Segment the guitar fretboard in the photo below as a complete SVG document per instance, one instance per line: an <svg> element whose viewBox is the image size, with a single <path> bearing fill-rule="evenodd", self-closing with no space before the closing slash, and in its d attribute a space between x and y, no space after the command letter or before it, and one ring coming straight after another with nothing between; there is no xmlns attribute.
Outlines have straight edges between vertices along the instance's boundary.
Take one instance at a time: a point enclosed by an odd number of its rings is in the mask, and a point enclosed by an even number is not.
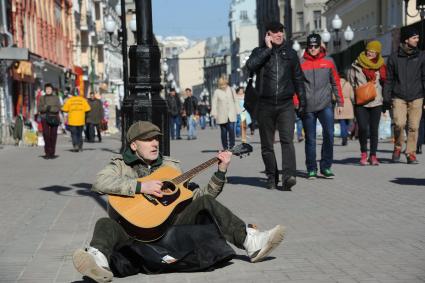
<svg viewBox="0 0 425 283"><path fill-rule="evenodd" d="M216 163L219 159L216 157L213 158L205 162L186 172L171 180L174 184L180 184L185 182L191 179L198 174Z"/></svg>

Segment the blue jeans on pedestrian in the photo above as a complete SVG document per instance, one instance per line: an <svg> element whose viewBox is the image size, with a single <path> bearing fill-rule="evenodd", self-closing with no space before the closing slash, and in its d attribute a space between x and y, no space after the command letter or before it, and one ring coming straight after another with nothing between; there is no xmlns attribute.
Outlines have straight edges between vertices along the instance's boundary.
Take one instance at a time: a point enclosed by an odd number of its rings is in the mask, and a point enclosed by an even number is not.
<svg viewBox="0 0 425 283"><path fill-rule="evenodd" d="M341 138L347 138L349 133L348 134L349 123L350 125L350 120L346 119L341 119L340 121L339 119L340 129L341 135L340 133Z"/></svg>
<svg viewBox="0 0 425 283"><path fill-rule="evenodd" d="M235 144L235 122L227 122L229 123L221 124L220 125L221 135L221 139L222 145L224 150L233 148Z"/></svg>
<svg viewBox="0 0 425 283"><path fill-rule="evenodd" d="M82 149L83 144L82 131L83 133L84 126L69 126L71 134L72 143L75 150L78 146L79 149Z"/></svg>
<svg viewBox="0 0 425 283"><path fill-rule="evenodd" d="M206 125L206 115L200 115L200 119L199 121L201 129L205 129Z"/></svg>
<svg viewBox="0 0 425 283"><path fill-rule="evenodd" d="M196 122L195 115L190 115L188 118L188 139L192 139L196 138Z"/></svg>
<svg viewBox="0 0 425 283"><path fill-rule="evenodd" d="M239 114L238 113L236 122L235 127L235 131L236 137L240 137L241 135L241 115Z"/></svg>
<svg viewBox="0 0 425 283"><path fill-rule="evenodd" d="M320 170L330 169L332 165L333 159L333 151L334 129L334 115L333 108L330 106L326 108L317 112L313 112L304 114L303 118L303 125L305 133L305 147L306 163L307 171L317 171L316 152L316 124L318 119L322 126L322 131L323 141L321 151Z"/></svg>
<svg viewBox="0 0 425 283"><path fill-rule="evenodd" d="M298 117L296 117L296 132L298 141L302 140L303 136L302 130L303 130L302 120Z"/></svg>
<svg viewBox="0 0 425 283"><path fill-rule="evenodd" d="M181 123L180 116L178 115L172 116L174 115L170 115L170 133L171 139L175 139L175 138L179 139L180 137L180 131Z"/></svg>

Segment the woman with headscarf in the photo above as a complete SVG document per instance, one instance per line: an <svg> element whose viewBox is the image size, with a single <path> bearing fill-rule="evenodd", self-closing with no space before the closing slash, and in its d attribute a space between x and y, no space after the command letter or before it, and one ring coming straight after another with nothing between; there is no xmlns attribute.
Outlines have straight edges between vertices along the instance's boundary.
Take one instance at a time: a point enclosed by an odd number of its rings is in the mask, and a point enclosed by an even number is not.
<svg viewBox="0 0 425 283"><path fill-rule="evenodd" d="M378 133L383 104L382 87L386 79L386 67L383 59L381 55L382 47L381 43L376 40L369 42L366 46L365 51L362 51L351 67L348 72L348 79L355 90L361 86L373 80L376 91L376 96L374 100L362 105L359 104L354 97L355 111L355 115L359 128L359 138L361 154L360 163L363 166L368 164L375 165L380 165L376 155L378 144ZM370 150L369 159L367 153L368 149L367 144L369 135L370 141Z"/></svg>

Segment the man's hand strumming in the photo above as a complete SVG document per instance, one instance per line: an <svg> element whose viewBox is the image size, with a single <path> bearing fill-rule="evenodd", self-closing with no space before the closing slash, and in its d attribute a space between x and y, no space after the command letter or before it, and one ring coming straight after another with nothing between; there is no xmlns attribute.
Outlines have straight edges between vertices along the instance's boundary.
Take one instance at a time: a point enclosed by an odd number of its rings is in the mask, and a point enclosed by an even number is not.
<svg viewBox="0 0 425 283"><path fill-rule="evenodd" d="M156 180L152 180L150 181L142 182L141 185L141 193L149 194L158 197L162 197L163 194L161 190L162 185L163 185L161 181Z"/></svg>

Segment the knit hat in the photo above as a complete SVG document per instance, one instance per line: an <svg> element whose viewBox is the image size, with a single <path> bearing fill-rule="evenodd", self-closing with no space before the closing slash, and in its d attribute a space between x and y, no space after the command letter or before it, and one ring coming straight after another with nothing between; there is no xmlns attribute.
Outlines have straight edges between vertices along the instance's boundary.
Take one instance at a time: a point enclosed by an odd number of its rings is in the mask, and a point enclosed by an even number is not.
<svg viewBox="0 0 425 283"><path fill-rule="evenodd" d="M381 54L382 50L382 46L380 42L376 40L372 40L374 41L371 41L367 44L365 49L371 51L377 52L377 53Z"/></svg>
<svg viewBox="0 0 425 283"><path fill-rule="evenodd" d="M409 39L409 38L414 36L419 35L419 33L415 28L408 26L406 27L401 29L400 40L401 43L404 43L405 41L405 40Z"/></svg>
<svg viewBox="0 0 425 283"><path fill-rule="evenodd" d="M130 126L130 128L128 129L126 137L128 142L130 143L137 139L141 139L142 140L152 138L156 136L161 136L162 134L159 128L155 125L148 121L138 121Z"/></svg>
<svg viewBox="0 0 425 283"><path fill-rule="evenodd" d="M310 34L307 38L307 46L312 45L316 45L320 46L321 44L321 36L318 34L312 33L314 34Z"/></svg>

